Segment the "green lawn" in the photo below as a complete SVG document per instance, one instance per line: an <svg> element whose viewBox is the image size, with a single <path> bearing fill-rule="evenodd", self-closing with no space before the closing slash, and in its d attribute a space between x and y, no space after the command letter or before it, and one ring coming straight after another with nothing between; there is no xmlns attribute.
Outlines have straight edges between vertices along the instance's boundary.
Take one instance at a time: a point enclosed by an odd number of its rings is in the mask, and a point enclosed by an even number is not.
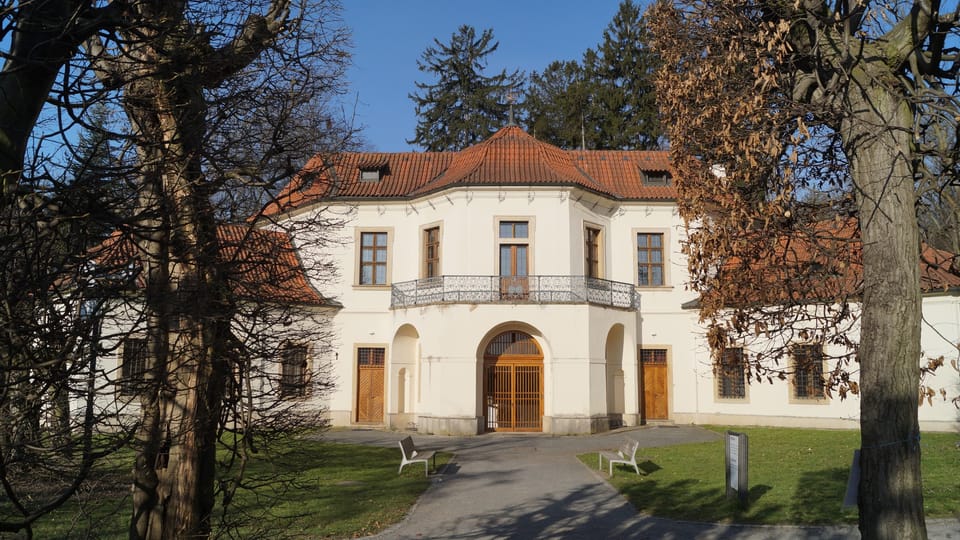
<svg viewBox="0 0 960 540"><path fill-rule="evenodd" d="M296 440L260 454L248 465L246 485L251 489L239 490L228 517L235 531L234 538L345 538L373 534L402 519L411 506L429 485L421 463L407 466L401 475L396 474L400 459L400 448L385 448L303 440ZM126 538L130 512L128 460L115 458L112 464L100 468L83 490L69 505L41 520L34 529L35 538ZM437 459L438 468L450 460L451 455L440 453ZM0 498L0 512L8 512ZM17 537L0 535L0 539Z"/></svg>
<svg viewBox="0 0 960 540"><path fill-rule="evenodd" d="M859 433L855 431L811 430L779 428L728 428L745 434L749 437L749 503L745 509L726 499L724 489L724 441L656 448L641 448L637 454L650 457L640 468L649 474L638 476L629 468L616 469L612 483L642 512L658 516L687 520L750 523L836 524L857 521L856 509L845 510L841 508L854 449L859 446ZM956 516L960 508L960 450L955 446L960 437L952 433L931 433L923 435L921 442L925 510L928 518ZM586 466L596 467L596 453L579 456ZM711 428L722 434L727 428ZM635 436L642 438L642 430Z"/></svg>

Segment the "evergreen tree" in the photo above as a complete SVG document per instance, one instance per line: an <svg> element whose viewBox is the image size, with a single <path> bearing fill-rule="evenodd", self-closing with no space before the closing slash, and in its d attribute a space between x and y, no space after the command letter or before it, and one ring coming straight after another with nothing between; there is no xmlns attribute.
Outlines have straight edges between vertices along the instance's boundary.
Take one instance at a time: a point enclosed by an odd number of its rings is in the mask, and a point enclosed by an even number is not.
<svg viewBox="0 0 960 540"><path fill-rule="evenodd" d="M586 125L593 120L589 116L590 101L592 85L581 65L574 61L554 61L541 73L533 72L530 77L525 96L524 103L527 116L526 123L529 131L537 138L563 148L570 149L585 147L592 148L596 146L596 132L592 129L587 132Z"/></svg>
<svg viewBox="0 0 960 540"><path fill-rule="evenodd" d="M593 126L597 133L597 149L659 149L659 139L661 135L653 77L658 64L657 56L647 44L649 39L646 20L642 16L640 7L631 0L625 0L603 34L603 40L594 56L589 50L584 59L585 70L594 78L593 113L596 117Z"/></svg>
<svg viewBox="0 0 960 540"><path fill-rule="evenodd" d="M494 38L492 29L485 29L478 37L473 26L462 25L447 45L434 38L434 46L427 47L418 61L418 70L436 76L436 82L432 84L417 82L418 92L408 95L415 103L418 120L414 138L406 142L416 144L428 151L459 150L485 139L509 121L509 97L519 94L524 79L519 70L509 74L504 70L493 76L484 75L488 55L495 51L499 44Z"/></svg>
<svg viewBox="0 0 960 540"><path fill-rule="evenodd" d="M625 0L603 34L603 40L597 49L586 50L581 62L553 62L542 74L532 73L526 94L527 126L538 138L564 148L611 149L659 149L661 132L652 77L657 66L657 57L647 45L648 38L645 21L641 15L640 7L629 0Z"/></svg>
<svg viewBox="0 0 960 540"><path fill-rule="evenodd" d="M115 147L118 135L110 129L112 111L105 103L97 103L91 107L84 121L84 128L78 137L76 145L65 168L66 178L59 194L59 205L66 215L84 218L70 220L71 228L72 247L78 254L100 242L124 219L132 213L136 192L129 178L123 172L129 168L121 164Z"/></svg>

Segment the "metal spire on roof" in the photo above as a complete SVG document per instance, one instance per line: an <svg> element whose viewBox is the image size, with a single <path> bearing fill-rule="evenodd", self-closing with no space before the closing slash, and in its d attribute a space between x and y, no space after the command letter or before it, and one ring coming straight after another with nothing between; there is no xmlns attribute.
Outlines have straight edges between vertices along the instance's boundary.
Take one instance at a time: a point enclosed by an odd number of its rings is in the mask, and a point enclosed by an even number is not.
<svg viewBox="0 0 960 540"><path fill-rule="evenodd" d="M517 95L513 92L508 92L506 98L508 102L509 106L509 116L507 126L513 126L517 125L515 121L514 112L514 104L517 99Z"/></svg>

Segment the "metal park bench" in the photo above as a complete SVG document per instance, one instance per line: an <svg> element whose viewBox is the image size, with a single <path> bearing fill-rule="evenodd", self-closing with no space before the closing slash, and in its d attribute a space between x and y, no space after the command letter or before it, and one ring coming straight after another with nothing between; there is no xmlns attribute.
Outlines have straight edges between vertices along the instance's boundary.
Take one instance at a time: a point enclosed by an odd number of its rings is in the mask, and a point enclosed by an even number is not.
<svg viewBox="0 0 960 540"><path fill-rule="evenodd" d="M637 453L639 446L639 442L632 440L626 440L617 452L602 451L598 452L598 470L602 470L602 462L605 457L609 463L609 473L611 477L613 473L613 465L616 463L621 463L632 466L638 475L640 474L637 462Z"/></svg>
<svg viewBox="0 0 960 540"><path fill-rule="evenodd" d="M428 460L433 459L433 463L434 469L436 469L435 458L435 451L422 451L417 449L414 444L411 436L407 436L398 442L402 452L402 460L398 472L399 475L405 466L412 463L423 462L425 467L425 475L429 476L429 469Z"/></svg>

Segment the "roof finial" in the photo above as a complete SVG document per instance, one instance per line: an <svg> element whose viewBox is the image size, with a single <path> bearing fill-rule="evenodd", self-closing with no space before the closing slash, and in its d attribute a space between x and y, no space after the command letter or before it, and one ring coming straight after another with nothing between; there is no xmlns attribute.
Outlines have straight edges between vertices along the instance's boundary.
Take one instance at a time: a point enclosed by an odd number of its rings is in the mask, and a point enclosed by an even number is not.
<svg viewBox="0 0 960 540"><path fill-rule="evenodd" d="M514 114L514 104L517 99L517 95L512 91L507 93L506 99L509 105L509 111L508 126L512 126L516 125Z"/></svg>

